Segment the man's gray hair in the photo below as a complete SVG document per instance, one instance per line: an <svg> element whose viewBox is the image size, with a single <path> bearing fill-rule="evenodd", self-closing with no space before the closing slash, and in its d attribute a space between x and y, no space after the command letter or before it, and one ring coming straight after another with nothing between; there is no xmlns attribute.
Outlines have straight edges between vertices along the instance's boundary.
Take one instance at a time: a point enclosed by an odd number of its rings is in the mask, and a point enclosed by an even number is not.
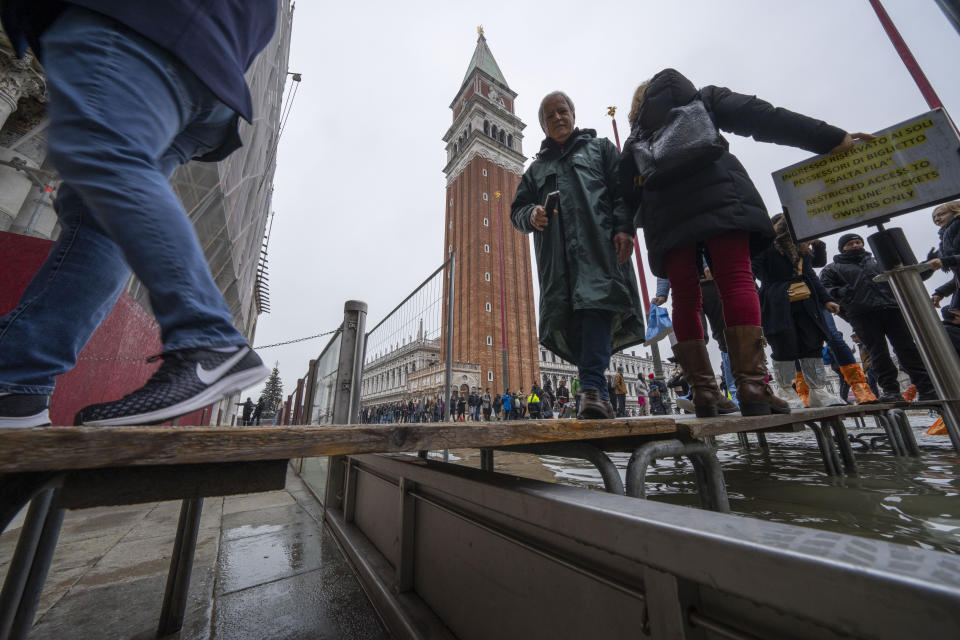
<svg viewBox="0 0 960 640"><path fill-rule="evenodd" d="M547 100L553 97L559 96L563 98L567 104L575 119L575 109L574 104L568 95L562 91L557 90L549 93L543 98L540 104L538 115L542 130L546 132L544 113L544 105Z"/></svg>

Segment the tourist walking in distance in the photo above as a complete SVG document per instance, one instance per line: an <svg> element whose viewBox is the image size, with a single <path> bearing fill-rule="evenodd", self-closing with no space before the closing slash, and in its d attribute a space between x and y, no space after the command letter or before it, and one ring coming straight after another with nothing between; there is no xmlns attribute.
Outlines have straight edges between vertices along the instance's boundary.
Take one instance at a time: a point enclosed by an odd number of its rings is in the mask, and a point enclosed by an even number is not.
<svg viewBox="0 0 960 640"><path fill-rule="evenodd" d="M48 405L55 377L72 369L82 348L113 307L132 271L145 286L163 341L162 364L144 386L118 400L84 407L75 417L76 424L125 425L162 422L197 410L265 379L270 372L233 324L231 313L211 275L195 231L168 179L176 168L192 160L221 161L241 145L237 119L253 120L252 102L243 74L273 35L277 14L276 1L198 3L175 1L148 3L86 0L82 3L7 0L0 5L0 18L18 56L30 44L44 66L48 94L47 158L63 179L55 204L61 231L47 259L24 292L17 307L0 320L0 427L27 427L48 424Z"/></svg>
<svg viewBox="0 0 960 640"><path fill-rule="evenodd" d="M668 390L664 382L656 379L653 373L648 375L649 381L648 391L650 403L650 413L653 415L664 415L668 413L668 408L669 404L667 396Z"/></svg>
<svg viewBox="0 0 960 640"><path fill-rule="evenodd" d="M631 133L624 146L620 164L622 193L637 213L638 226L643 227L652 273L669 279L674 295L673 326L678 343L674 347L675 358L683 367L692 388L697 416L716 416L721 397L707 353L700 316L702 306L697 255L703 253L721 297L725 326L725 336L743 416L790 412L789 404L776 397L767 383L760 308L751 267L751 256L767 248L775 234L761 197L740 162L732 155L717 128L818 153L845 151L866 134L850 134L820 121L776 107L752 96L735 93L723 87L709 86L699 90L677 70L665 69L635 90L630 113Z"/></svg>
<svg viewBox="0 0 960 640"><path fill-rule="evenodd" d="M617 372L614 378L614 389L616 400L616 413L617 417L621 417L625 416L626 410L625 411L627 387L623 374L623 367L618 367Z"/></svg>
<svg viewBox="0 0 960 640"><path fill-rule="evenodd" d="M538 392L538 389L535 384L531 389L530 392L526 398L526 402L530 419L538 419L540 416L541 398Z"/></svg>
<svg viewBox="0 0 960 640"><path fill-rule="evenodd" d="M242 424L245 426L250 426L255 405L251 397L247 397L246 401L242 405Z"/></svg>
<svg viewBox="0 0 960 640"><path fill-rule="evenodd" d="M571 382L571 393L574 399L574 415L579 415L580 411L581 394L580 393L580 382L578 377L574 376Z"/></svg>
<svg viewBox="0 0 960 640"><path fill-rule="evenodd" d="M533 233L540 287L539 342L562 358L577 365L582 389L578 417L588 419L615 417L604 377L612 353L644 341L643 317L635 274L630 261L634 232L632 217L617 189L618 150L607 138L597 138L595 130L575 128L575 105L567 95L556 90L543 98L538 113L546 137L536 158L523 175L511 208L511 220L518 231Z"/></svg>
<svg viewBox="0 0 960 640"><path fill-rule="evenodd" d="M566 385L566 380L561 378L558 382L556 393L556 401L560 407L558 411L562 412L563 409L569 401L570 396L570 392Z"/></svg>
<svg viewBox="0 0 960 640"><path fill-rule="evenodd" d="M648 401L649 388L646 382L642 377L638 377L635 387L638 395L637 402L638 400L638 411L640 416L649 415L649 399Z"/></svg>

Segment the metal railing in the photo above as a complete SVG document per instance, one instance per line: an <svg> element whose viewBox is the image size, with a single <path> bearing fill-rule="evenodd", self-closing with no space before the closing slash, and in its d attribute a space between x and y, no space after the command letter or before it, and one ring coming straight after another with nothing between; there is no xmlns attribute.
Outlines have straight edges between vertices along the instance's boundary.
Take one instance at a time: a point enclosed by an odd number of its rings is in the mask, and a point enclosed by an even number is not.
<svg viewBox="0 0 960 640"><path fill-rule="evenodd" d="M418 407L424 407L432 403L444 403L444 419L449 419L452 376L453 304L454 299L456 254L453 254L364 335L361 381L361 402L369 407L386 404L415 401ZM442 384L438 383L442 368Z"/></svg>

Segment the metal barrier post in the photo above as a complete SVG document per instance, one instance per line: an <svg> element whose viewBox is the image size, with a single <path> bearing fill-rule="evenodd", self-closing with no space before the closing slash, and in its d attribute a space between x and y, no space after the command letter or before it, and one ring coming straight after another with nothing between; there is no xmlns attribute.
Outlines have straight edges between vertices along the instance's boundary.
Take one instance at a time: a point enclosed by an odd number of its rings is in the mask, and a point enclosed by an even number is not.
<svg viewBox="0 0 960 640"><path fill-rule="evenodd" d="M183 624L203 505L203 498L189 498L182 501L176 536L167 579L158 627L157 636L165 636L179 631Z"/></svg>
<svg viewBox="0 0 960 640"><path fill-rule="evenodd" d="M449 422L452 409L450 405L452 379L453 345L455 272L456 270L456 252L451 256L448 277L449 281L448 285L446 347L446 353L444 395L444 405L445 407L443 419L444 422Z"/></svg>
<svg viewBox="0 0 960 640"><path fill-rule="evenodd" d="M65 513L65 509L56 506L57 495L55 492L53 498L54 503L46 516L26 582L23 587L20 604L9 632L9 640L25 640L31 630L46 578L51 565Z"/></svg>
<svg viewBox="0 0 960 640"><path fill-rule="evenodd" d="M51 508L54 489L46 489L35 496L31 502L13 556L8 565L6 576L0 596L0 639L7 640L15 616L21 605L21 601L29 573L36 554L43 528Z"/></svg>
<svg viewBox="0 0 960 640"><path fill-rule="evenodd" d="M358 421L359 403L362 385L361 379L365 341L365 323L367 312L367 304L361 301L350 300L344 304L344 320L342 325L339 358L334 394L332 424L343 425ZM332 456L329 460L327 476L327 486L324 502L325 510L331 508L341 508L344 484L344 456Z"/></svg>

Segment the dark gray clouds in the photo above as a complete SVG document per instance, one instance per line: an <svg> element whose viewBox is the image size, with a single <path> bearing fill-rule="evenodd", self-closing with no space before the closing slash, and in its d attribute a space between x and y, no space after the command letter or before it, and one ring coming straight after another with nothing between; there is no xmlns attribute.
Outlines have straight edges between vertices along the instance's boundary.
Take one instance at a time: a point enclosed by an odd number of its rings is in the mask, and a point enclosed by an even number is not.
<svg viewBox="0 0 960 640"><path fill-rule="evenodd" d="M376 322L443 260L444 146L441 138L451 121L450 105L476 44L476 25L483 24L488 43L510 86L518 93L517 114L527 123L523 152L532 157L542 140L536 112L541 96L553 89L564 89L577 103L578 124L613 138L607 106L616 105L621 133L626 134L630 95L639 82L668 65L681 70L697 85L720 84L853 131L875 131L925 111L926 106L866 0L626 2L484 3L482 11L473 3L427 2L397 3L376 2L324 3L300 0L295 11L290 69L304 75L279 151L274 198L276 215L270 249L271 314L261 316L256 343L265 344L330 330L339 324L345 299L360 299L370 304L370 323ZM960 114L960 85L956 81L960 39L932 0L885 0L886 7L947 107ZM732 150L749 170L772 214L780 210L770 172L807 158L806 152L729 135ZM271 364L279 359L286 394L326 342L316 340L261 352ZM927 209L899 219L921 258L937 240ZM929 284L939 284L946 276L936 276Z"/></svg>

